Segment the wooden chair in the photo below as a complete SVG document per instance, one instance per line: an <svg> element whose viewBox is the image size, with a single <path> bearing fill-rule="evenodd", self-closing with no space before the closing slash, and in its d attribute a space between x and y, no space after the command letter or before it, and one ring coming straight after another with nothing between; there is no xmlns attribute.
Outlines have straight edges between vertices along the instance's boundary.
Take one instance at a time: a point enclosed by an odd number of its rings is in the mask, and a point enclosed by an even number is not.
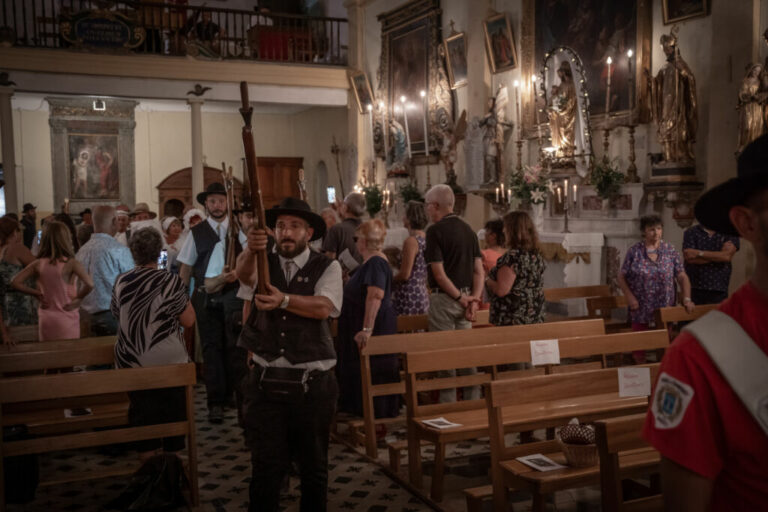
<svg viewBox="0 0 768 512"><path fill-rule="evenodd" d="M662 496L658 491L658 482L652 479L652 488L656 487L656 495L624 501L622 483L622 478L628 478L638 472L642 475L659 471L660 455L641 438L641 431L646 418L646 413L596 421L596 441L600 462L600 480L603 510L621 512L633 512L657 510L663 510ZM638 464L630 475L627 466L627 460L643 458L648 462L644 464Z"/></svg>
<svg viewBox="0 0 768 512"><path fill-rule="evenodd" d="M494 365L531 362L531 349L528 341L467 348L459 348L407 353L405 357L406 365L406 395L408 436L409 474L411 483L419 488L422 484L422 467L420 447L423 441L436 445L432 480L431 499L441 501L446 444L455 442L488 436L488 417L484 400L466 400L458 402L420 405L416 394L420 391L478 385L498 380L521 380L537 373L548 373L564 375L581 374L580 370L603 367L607 354L637 350L664 349L669 343L664 331L644 331L646 332L567 338L561 338L559 342L560 358L581 358L598 355L600 361L586 364L553 366L499 373ZM469 367L492 367L491 372L465 376L418 379L419 374ZM583 406L570 409L571 403L559 404L567 411L564 423L575 414L587 415L604 410L588 402ZM522 418L510 417L506 428L518 432L557 426L561 423L518 425ZM424 421L441 417L461 426L443 429L433 428ZM579 389L575 389L564 397L578 396ZM557 410L549 410L547 414L558 416ZM643 396L642 407L648 403ZM611 396L605 400L610 404Z"/></svg>
<svg viewBox="0 0 768 512"><path fill-rule="evenodd" d="M507 489L528 490L533 496L533 512L543 511L546 495L558 490L594 484L600 479L598 466L587 468L568 468L545 472L536 471L516 460L519 456L536 453L545 454L557 462L565 462L556 440L512 446L505 445L504 435L510 431L509 425L527 422L528 427L536 417L539 427L543 422L548 426L562 426L572 417L576 416L582 422L629 414L645 414L648 404L648 397L619 397L617 368L563 374L539 376L490 382L484 386L490 435L494 509L498 512L507 510ZM658 375L659 363L642 366L650 368L652 381ZM644 457L630 462L632 467L647 466L648 460ZM560 407L567 407L571 414L558 415L556 411ZM653 462L658 462L657 454Z"/></svg>
<svg viewBox="0 0 768 512"><path fill-rule="evenodd" d="M51 403L55 401L90 397L96 394L119 394L131 391L184 386L186 397L186 420L147 426L125 427L95 432L83 431L59 433L23 440L5 442L0 439L0 458L98 446L180 435L187 436L188 466L192 505L199 506L197 471L197 446L195 437L194 402L195 367L193 363L175 365L34 376L0 379L0 420L4 421L5 410L9 404ZM127 472L96 470L80 475L67 475L67 480L90 479L129 473L136 469L132 466ZM5 496L3 467L0 463L0 496ZM0 503L0 512L5 510L4 498Z"/></svg>
<svg viewBox="0 0 768 512"><path fill-rule="evenodd" d="M471 330L442 332L423 332L371 337L366 346L360 353L364 427L362 433L358 433L358 441L366 445L366 452L369 457L378 458L378 452L375 435L375 424L392 422L392 419L374 419L373 398L379 396L405 394L405 381L373 385L370 360L372 356L396 354L402 356L410 351L434 350L444 348L507 343L522 340L557 338L567 336L583 336L605 334L603 320L593 319L555 323L496 327L492 327L478 331ZM407 442L399 442L390 448L404 450L407 446Z"/></svg>

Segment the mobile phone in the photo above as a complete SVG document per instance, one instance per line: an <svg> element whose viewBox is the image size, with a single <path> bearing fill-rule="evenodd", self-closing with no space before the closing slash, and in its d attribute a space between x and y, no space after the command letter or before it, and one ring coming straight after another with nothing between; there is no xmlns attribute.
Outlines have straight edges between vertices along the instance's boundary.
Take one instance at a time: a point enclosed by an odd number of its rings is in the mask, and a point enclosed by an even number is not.
<svg viewBox="0 0 768 512"><path fill-rule="evenodd" d="M158 269L162 270L166 270L168 261L168 251L164 249L162 249L160 255L158 258Z"/></svg>
<svg viewBox="0 0 768 512"><path fill-rule="evenodd" d="M38 230L37 233L37 240L38 246L41 243L42 231L43 230Z"/></svg>
<svg viewBox="0 0 768 512"><path fill-rule="evenodd" d="M328 203L332 205L336 202L336 192L335 187L331 186L327 186L327 195Z"/></svg>

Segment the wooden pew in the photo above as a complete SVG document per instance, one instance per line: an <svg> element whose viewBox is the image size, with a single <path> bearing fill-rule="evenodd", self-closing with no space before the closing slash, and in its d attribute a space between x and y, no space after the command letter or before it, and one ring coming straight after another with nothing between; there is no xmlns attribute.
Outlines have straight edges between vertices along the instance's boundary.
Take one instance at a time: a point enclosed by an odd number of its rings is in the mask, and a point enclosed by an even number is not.
<svg viewBox="0 0 768 512"><path fill-rule="evenodd" d="M606 332L611 333L631 330L631 326L628 320L627 321L613 320L612 315L614 309L626 309L628 306L626 298L622 295L617 296L601 297L591 297L586 299L587 312L590 318L603 318L606 325Z"/></svg>
<svg viewBox="0 0 768 512"><path fill-rule="evenodd" d="M500 344L523 340L557 338L567 336L583 336L605 334L603 320L595 319L553 323L498 327L490 327L481 331L468 330L460 331L445 331L404 334L371 337L366 346L360 353L364 427L363 432L364 438L360 440L365 443L367 456L374 458L378 456L375 434L375 425L383 420L374 420L373 397L401 394L405 393L405 381L376 385L372 383L370 358L373 356L395 354L402 356L410 351L434 350L444 348L493 344ZM400 449L404 449L408 444L402 441Z"/></svg>
<svg viewBox="0 0 768 512"><path fill-rule="evenodd" d="M527 341L467 348L457 348L418 352L408 352L405 357L406 365L406 394L408 437L409 473L411 484L421 487L422 477L420 446L422 440L435 444L435 459L433 471L431 495L433 500L440 501L442 496L442 479L445 462L445 447L449 443L488 436L488 417L485 400L466 400L458 402L423 405L418 404L417 392L427 390L453 388L483 384L499 379L523 379L531 374L530 370L499 373L495 371L475 375L419 380L418 375L422 373L471 367L482 367L513 363L531 363L531 344ZM596 364L598 368L605 363L607 354L630 352L636 350L652 350L665 348L669 342L664 330L567 338L559 339L560 358L582 358L599 355L602 361ZM443 429L437 429L425 424L425 420L443 417L462 426ZM572 374L568 365L562 365L564 371L554 372L551 368L535 369L542 373ZM594 404L585 404L584 408L571 410L570 415L589 414ZM543 427L533 425L516 431L524 431ZM557 423L542 426L554 427ZM575 389L576 395L582 391Z"/></svg>
<svg viewBox="0 0 768 512"><path fill-rule="evenodd" d="M697 319L709 312L717 308L720 304L708 304L704 305L695 305L693 313L689 314L683 306L675 306L662 308L655 310L655 319L657 328L669 329L670 324L680 322L689 322ZM677 334L669 333L672 338Z"/></svg>
<svg viewBox="0 0 768 512"><path fill-rule="evenodd" d="M484 385L491 444L491 472L493 484L494 510L501 512L507 509L507 489L527 490L533 494L533 512L542 512L545 508L545 496L557 490L595 484L599 481L599 466L583 468L568 468L540 473L514 459L519 456L536 453L548 455L557 462L564 463L565 460L555 440L512 446L506 446L504 438L505 433L521 429L520 424L527 428L537 420L537 426L563 426L575 415L582 423L604 418L632 414L644 415L648 405L648 397L635 397L621 398L618 394L618 368L494 381ZM628 471L647 467L658 462L658 455L634 457L624 462ZM657 363L641 366L650 368L652 382L658 374L659 367Z"/></svg>
<svg viewBox="0 0 768 512"><path fill-rule="evenodd" d="M116 336L102 336L75 340L26 343L20 343L16 345L0 345L0 374L55 368L61 368L82 365L93 365L112 364L114 360L114 346L116 342Z"/></svg>
<svg viewBox="0 0 768 512"><path fill-rule="evenodd" d="M81 432L58 434L30 439L7 442L0 441L0 460L5 457L98 446L179 435L186 435L188 454L188 473L191 489L191 497L194 507L199 505L197 473L197 448L195 436L193 387L196 381L194 363L175 365L46 375L0 379L0 419L2 419L7 405L42 401L47 402L63 399L72 399L91 396L95 393L119 394L131 391L181 386L185 387L187 419L183 421L148 426L120 428L95 432ZM5 496L3 467L0 463L0 496ZM100 478L104 472L96 470L80 476L84 478ZM0 500L0 512L5 510L4 500Z"/></svg>
<svg viewBox="0 0 768 512"><path fill-rule="evenodd" d="M629 477L627 460L644 458L648 463L634 469L643 474L659 472L660 455L641 436L641 431L646 418L645 413L630 416L606 419L596 422L596 441L600 463L600 477L602 508L609 511L624 512L663 510L662 496L659 492L651 496L624 501L621 479Z"/></svg>
<svg viewBox="0 0 768 512"><path fill-rule="evenodd" d="M579 286L559 288L545 288L543 291L546 303L545 305L546 311L546 321L560 321L569 318L567 314L564 316L558 312L549 311L552 305L560 302L564 300L575 299L585 299L595 297L610 297L612 293L609 285L594 285L590 286ZM570 317L573 319L588 318L584 316Z"/></svg>

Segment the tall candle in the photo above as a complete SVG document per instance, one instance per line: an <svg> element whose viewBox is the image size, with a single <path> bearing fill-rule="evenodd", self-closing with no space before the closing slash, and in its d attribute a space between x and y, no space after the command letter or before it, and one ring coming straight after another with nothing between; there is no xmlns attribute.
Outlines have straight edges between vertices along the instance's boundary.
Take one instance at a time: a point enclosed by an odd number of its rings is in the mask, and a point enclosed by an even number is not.
<svg viewBox="0 0 768 512"><path fill-rule="evenodd" d="M568 198L568 179L565 179L564 182L564 200L567 204Z"/></svg>
<svg viewBox="0 0 768 512"><path fill-rule="evenodd" d="M512 202L512 191L513 190L509 189L507 191L507 201L510 205Z"/></svg>
<svg viewBox="0 0 768 512"><path fill-rule="evenodd" d="M605 103L606 123L607 127L608 116L610 109L611 72L612 58L609 56L607 59L607 79L606 96Z"/></svg>
<svg viewBox="0 0 768 512"><path fill-rule="evenodd" d="M407 106L406 101L407 101L405 96L401 96L400 100L402 104L404 119L406 137L408 158L410 159L412 155L411 154L411 145L409 131L407 115Z"/></svg>
<svg viewBox="0 0 768 512"><path fill-rule="evenodd" d="M558 203L560 203L562 199L561 198L561 187L558 186L556 189L557 195L557 199Z"/></svg>
<svg viewBox="0 0 768 512"><path fill-rule="evenodd" d="M505 195L504 184L503 181L500 185L501 192L501 196L504 197Z"/></svg>
<svg viewBox="0 0 768 512"><path fill-rule="evenodd" d="M497 204L499 201L499 187L496 187L495 190L495 197Z"/></svg>
<svg viewBox="0 0 768 512"><path fill-rule="evenodd" d="M522 140L522 132L521 115L521 111L519 97L519 81L515 80L514 82L515 102L517 115L518 135L518 140Z"/></svg>
<svg viewBox="0 0 768 512"><path fill-rule="evenodd" d="M535 92L536 84L537 77L533 74L531 77L532 100L534 111L534 122L537 126L537 129L539 142L540 146L542 142L542 137L541 126L539 122L539 118L538 111L536 103L536 90Z"/></svg>
<svg viewBox="0 0 768 512"><path fill-rule="evenodd" d="M428 100L426 92L423 90L419 92L423 102L423 123L424 133L425 153L428 157L429 153L429 145L428 122Z"/></svg>
<svg viewBox="0 0 768 512"><path fill-rule="evenodd" d="M632 67L632 63L633 49L627 50L628 64L628 93L629 97L628 101L630 112L630 121L631 119L632 112L633 106L634 96L633 92L634 84L634 77Z"/></svg>
<svg viewBox="0 0 768 512"><path fill-rule="evenodd" d="M372 151L371 157L373 162L377 161L376 160L375 141L374 137L373 120L373 105L368 103L367 107L369 122L371 142L371 153Z"/></svg>
<svg viewBox="0 0 768 512"><path fill-rule="evenodd" d="M573 184L573 195L572 200L575 206L577 203L577 185L575 184Z"/></svg>
<svg viewBox="0 0 768 512"><path fill-rule="evenodd" d="M379 109L382 114L382 131L384 142L384 161L386 167L386 163L388 154L388 138L389 134L388 125L388 114L387 110L383 101L379 101Z"/></svg>

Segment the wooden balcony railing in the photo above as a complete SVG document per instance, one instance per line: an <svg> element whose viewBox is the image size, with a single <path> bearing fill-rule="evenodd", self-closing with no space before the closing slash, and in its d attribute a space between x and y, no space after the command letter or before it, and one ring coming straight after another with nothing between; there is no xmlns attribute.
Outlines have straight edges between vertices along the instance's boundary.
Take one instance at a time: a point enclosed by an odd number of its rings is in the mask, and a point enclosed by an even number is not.
<svg viewBox="0 0 768 512"><path fill-rule="evenodd" d="M172 55L189 55L213 59L241 59L334 65L346 65L347 56L348 24L345 18L315 17L208 7L194 7L172 3L123 1L111 2L92 0L0 0L0 45L46 48L77 48L81 44L72 34L73 21L90 15L100 20L118 13L120 19L127 20L129 29L144 28L144 40L129 50L102 45L87 45L85 49L92 51L127 51L143 54Z"/></svg>

